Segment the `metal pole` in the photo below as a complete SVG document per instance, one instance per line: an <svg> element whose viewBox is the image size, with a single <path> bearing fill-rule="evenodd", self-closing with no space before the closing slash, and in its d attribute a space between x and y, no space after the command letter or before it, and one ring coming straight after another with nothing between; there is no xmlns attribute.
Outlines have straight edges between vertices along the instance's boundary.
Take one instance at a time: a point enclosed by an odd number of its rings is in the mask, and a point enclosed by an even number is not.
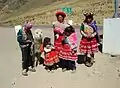
<svg viewBox="0 0 120 88"><path fill-rule="evenodd" d="M115 18L117 18L118 8L118 0L115 0Z"/></svg>

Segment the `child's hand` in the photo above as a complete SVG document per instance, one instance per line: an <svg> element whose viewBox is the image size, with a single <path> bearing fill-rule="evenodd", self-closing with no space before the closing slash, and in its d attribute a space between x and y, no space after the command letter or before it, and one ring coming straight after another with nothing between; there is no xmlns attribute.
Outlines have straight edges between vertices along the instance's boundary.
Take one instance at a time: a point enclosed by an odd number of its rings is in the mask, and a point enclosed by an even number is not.
<svg viewBox="0 0 120 88"><path fill-rule="evenodd" d="M52 49L55 49L55 47L52 47Z"/></svg>
<svg viewBox="0 0 120 88"><path fill-rule="evenodd" d="M78 51L74 51L73 49L72 54L74 54Z"/></svg>
<svg viewBox="0 0 120 88"><path fill-rule="evenodd" d="M77 49L75 48L76 49L72 49L72 54L77 53Z"/></svg>

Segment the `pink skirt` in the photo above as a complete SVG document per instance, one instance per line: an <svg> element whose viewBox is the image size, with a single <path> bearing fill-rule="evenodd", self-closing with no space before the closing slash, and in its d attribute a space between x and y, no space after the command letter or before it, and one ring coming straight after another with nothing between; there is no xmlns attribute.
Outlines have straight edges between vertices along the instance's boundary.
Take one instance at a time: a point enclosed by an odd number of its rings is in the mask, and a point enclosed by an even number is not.
<svg viewBox="0 0 120 88"><path fill-rule="evenodd" d="M59 54L59 57L62 59L74 61L77 60L77 53L72 50L69 44L64 44L64 46L63 44Z"/></svg>

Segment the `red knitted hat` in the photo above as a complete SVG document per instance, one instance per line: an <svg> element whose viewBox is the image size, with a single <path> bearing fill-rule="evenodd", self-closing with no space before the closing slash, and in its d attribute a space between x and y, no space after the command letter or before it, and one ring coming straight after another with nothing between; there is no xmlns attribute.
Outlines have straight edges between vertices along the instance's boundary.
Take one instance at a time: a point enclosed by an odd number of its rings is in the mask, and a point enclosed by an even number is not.
<svg viewBox="0 0 120 88"><path fill-rule="evenodd" d="M60 11L59 10L56 14L56 18L57 17L60 15L64 17L66 17L66 14L64 12Z"/></svg>

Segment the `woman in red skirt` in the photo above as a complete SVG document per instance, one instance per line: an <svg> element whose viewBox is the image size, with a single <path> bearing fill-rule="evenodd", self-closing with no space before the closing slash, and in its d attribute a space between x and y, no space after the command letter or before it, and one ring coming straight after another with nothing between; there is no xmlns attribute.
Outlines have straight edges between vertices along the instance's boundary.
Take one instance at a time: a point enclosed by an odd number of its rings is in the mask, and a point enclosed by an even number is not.
<svg viewBox="0 0 120 88"><path fill-rule="evenodd" d="M49 71L53 71L56 67L56 65L59 61L59 59L54 47L53 46L51 43L51 39L47 37L45 37L43 45L44 49L45 57L44 61L44 65L45 65L47 70Z"/></svg>
<svg viewBox="0 0 120 88"><path fill-rule="evenodd" d="M62 45L62 41L64 36L63 37L63 32L66 26L67 22L64 21L66 20L64 20L66 16L67 15L63 12L60 11L56 13L57 20L58 21L54 22L53 26L54 32L54 43L55 49L57 52L59 56L59 53Z"/></svg>
<svg viewBox="0 0 120 88"><path fill-rule="evenodd" d="M94 62L94 52L95 54L98 50L98 46L97 42L96 35L97 34L95 29L94 26L91 25L91 24L93 20L93 14L89 13L84 14L85 18L86 17L83 23L81 24L80 31L82 35L82 38L80 42L80 47L79 48L81 53L84 53L85 57L84 61L85 59L85 65L90 67L90 65L91 67ZM87 58L88 54L90 54L91 58L89 60L88 57Z"/></svg>
<svg viewBox="0 0 120 88"><path fill-rule="evenodd" d="M76 69L75 61L77 60L77 38L74 28L72 26L68 25L69 26L65 28L64 35L64 39L62 43L62 47L60 51L59 55L61 59L62 70L64 71L68 70L72 70L73 73Z"/></svg>

